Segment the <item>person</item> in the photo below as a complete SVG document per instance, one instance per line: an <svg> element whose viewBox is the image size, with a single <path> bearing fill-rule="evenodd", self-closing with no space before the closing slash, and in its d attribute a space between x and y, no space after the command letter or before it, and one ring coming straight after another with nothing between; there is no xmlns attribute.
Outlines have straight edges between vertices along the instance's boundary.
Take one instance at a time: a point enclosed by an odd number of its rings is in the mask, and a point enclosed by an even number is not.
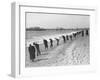
<svg viewBox="0 0 100 80"><path fill-rule="evenodd" d="M33 63L34 62L35 56L35 51L36 53L35 47L30 44L28 48L30 57L30 61L31 59Z"/></svg>
<svg viewBox="0 0 100 80"><path fill-rule="evenodd" d="M57 42L57 47L59 44L59 39L55 38Z"/></svg>
<svg viewBox="0 0 100 80"><path fill-rule="evenodd" d="M48 49L48 41L44 39L43 40L45 48L46 49Z"/></svg>
<svg viewBox="0 0 100 80"><path fill-rule="evenodd" d="M35 45L37 52L37 56L41 55L40 48L39 49L39 44L34 42L33 41L33 45Z"/></svg>
<svg viewBox="0 0 100 80"><path fill-rule="evenodd" d="M53 47L53 40L52 39L48 39L50 40L50 47Z"/></svg>

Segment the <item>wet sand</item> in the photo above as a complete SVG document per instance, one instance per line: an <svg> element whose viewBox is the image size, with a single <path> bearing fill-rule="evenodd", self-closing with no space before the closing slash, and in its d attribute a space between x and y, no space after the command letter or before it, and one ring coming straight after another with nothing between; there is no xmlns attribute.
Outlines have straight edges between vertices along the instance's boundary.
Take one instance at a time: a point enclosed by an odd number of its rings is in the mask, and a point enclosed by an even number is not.
<svg viewBox="0 0 100 80"><path fill-rule="evenodd" d="M66 41L65 45L64 43L56 47L46 50L41 52L42 54L36 58L34 62L31 62L29 58L29 54L27 51L26 57L26 61L25 66L28 67L33 67L48 66L56 66L71 65L81 65L79 64L84 65L86 65L90 63L89 44L89 36L84 36L86 37L79 37L71 41ZM28 51L27 48L26 50Z"/></svg>

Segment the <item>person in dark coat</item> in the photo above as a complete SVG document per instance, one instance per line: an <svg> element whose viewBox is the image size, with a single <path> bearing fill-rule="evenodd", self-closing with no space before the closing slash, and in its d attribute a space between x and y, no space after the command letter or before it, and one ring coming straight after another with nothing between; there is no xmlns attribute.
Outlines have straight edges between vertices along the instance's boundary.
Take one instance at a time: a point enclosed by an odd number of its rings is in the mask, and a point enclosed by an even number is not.
<svg viewBox="0 0 100 80"><path fill-rule="evenodd" d="M59 39L55 38L57 42L57 47L59 44Z"/></svg>
<svg viewBox="0 0 100 80"><path fill-rule="evenodd" d="M31 59L34 63L35 55L35 51L36 53L35 47L30 44L28 48L29 53L30 57L30 61Z"/></svg>
<svg viewBox="0 0 100 80"><path fill-rule="evenodd" d="M50 40L50 47L53 47L53 40L52 39L48 39Z"/></svg>
<svg viewBox="0 0 100 80"><path fill-rule="evenodd" d="M62 37L64 41L65 44L66 41L65 36L63 34Z"/></svg>
<svg viewBox="0 0 100 80"><path fill-rule="evenodd" d="M44 43L45 49L48 49L48 41L44 39L43 41Z"/></svg>
<svg viewBox="0 0 100 80"><path fill-rule="evenodd" d="M37 43L33 43L33 46L34 44L37 50L37 56L41 55L40 48L39 49L39 44Z"/></svg>

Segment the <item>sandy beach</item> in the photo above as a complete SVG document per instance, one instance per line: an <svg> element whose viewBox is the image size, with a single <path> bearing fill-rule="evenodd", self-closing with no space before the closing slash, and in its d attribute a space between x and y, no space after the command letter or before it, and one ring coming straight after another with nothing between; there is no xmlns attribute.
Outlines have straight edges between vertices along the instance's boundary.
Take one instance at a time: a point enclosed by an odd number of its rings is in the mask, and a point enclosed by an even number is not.
<svg viewBox="0 0 100 80"><path fill-rule="evenodd" d="M89 51L89 36L84 36L86 37L79 37L75 39L71 40L73 41L68 41L64 44L62 44L56 47L51 50L47 50L41 53L41 55L36 58L34 62L31 62L29 59L29 54L27 54L26 59L26 67L33 67L48 66L56 66L71 65L77 65L82 64L80 65L85 65L90 63L90 60L89 56L90 58L89 54L90 56Z"/></svg>

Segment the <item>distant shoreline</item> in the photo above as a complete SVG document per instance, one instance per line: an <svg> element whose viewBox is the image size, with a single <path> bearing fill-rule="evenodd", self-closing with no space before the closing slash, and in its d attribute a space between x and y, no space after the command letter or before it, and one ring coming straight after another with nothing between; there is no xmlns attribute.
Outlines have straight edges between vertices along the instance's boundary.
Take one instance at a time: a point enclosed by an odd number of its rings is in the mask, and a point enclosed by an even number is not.
<svg viewBox="0 0 100 80"><path fill-rule="evenodd" d="M75 28L66 29L62 28L56 29L52 29L40 28L26 28L26 31L40 31L53 30L59 31L62 30L79 30L88 29L90 28L77 28L73 29Z"/></svg>

